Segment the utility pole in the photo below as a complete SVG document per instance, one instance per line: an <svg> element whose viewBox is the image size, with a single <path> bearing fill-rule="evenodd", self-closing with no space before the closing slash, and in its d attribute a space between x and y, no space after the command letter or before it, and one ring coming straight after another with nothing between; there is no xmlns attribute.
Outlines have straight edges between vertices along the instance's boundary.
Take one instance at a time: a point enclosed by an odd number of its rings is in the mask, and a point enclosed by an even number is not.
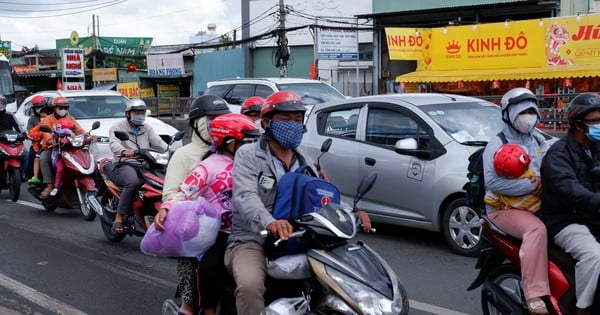
<svg viewBox="0 0 600 315"><path fill-rule="evenodd" d="M285 23L286 13L285 9L284 0L279 0L279 28L277 41L277 45L276 58L277 58L276 67L279 67L280 77L287 77L287 62L290 56L289 52L288 43L285 31Z"/></svg>
<svg viewBox="0 0 600 315"><path fill-rule="evenodd" d="M95 23L96 19L95 20L95 15L92 15L92 47L93 45L92 52L92 60L93 68L96 68L96 60L95 56L96 52L96 32L95 34L96 27Z"/></svg>

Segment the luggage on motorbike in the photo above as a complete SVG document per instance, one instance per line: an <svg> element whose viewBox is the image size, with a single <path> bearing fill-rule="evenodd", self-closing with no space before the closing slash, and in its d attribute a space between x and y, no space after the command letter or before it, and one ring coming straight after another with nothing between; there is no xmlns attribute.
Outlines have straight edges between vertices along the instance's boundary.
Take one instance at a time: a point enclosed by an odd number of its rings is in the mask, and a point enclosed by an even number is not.
<svg viewBox="0 0 600 315"><path fill-rule="evenodd" d="M296 297L292 298L281 298L274 301L265 308L261 315L299 315L306 314L309 310L309 301L304 297Z"/></svg>
<svg viewBox="0 0 600 315"><path fill-rule="evenodd" d="M466 189L466 202L468 206L474 209L480 209L483 211L485 207L484 197L486 192L484 179L483 158L483 153L486 147L483 147L472 153L468 158L469 162L467 169L467 177L469 180L462 189ZM501 139L503 144L508 142L503 132L499 132L497 135Z"/></svg>
<svg viewBox="0 0 600 315"><path fill-rule="evenodd" d="M271 277L277 279L305 279L311 276L309 263L306 254L301 253L299 254L282 256L275 259L267 259L266 265L267 269L267 274Z"/></svg>
<svg viewBox="0 0 600 315"><path fill-rule="evenodd" d="M160 231L156 230L154 223L150 225L140 244L140 248L143 253L151 255L167 257L194 257L200 260L205 252L215 243L221 224L221 214L204 197L196 201L184 201L174 204L169 211L168 219L164 221L164 230Z"/></svg>
<svg viewBox="0 0 600 315"><path fill-rule="evenodd" d="M341 200L339 191L337 187L324 179L317 176L307 164L299 167L296 171L287 173L282 176L279 181L272 214L275 219L286 219L291 221L305 214L313 212L325 205L332 202L339 204ZM306 252L306 247L299 243L297 239L292 239L276 248L268 248L267 252L269 257L274 258L286 255L301 253ZM268 241L267 244L273 243Z"/></svg>

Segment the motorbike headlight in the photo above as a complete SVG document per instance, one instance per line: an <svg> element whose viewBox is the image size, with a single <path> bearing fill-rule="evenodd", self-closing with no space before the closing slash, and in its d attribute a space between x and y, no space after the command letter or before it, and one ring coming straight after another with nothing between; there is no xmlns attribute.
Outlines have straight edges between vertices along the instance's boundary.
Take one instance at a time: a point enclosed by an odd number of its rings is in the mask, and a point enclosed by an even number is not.
<svg viewBox="0 0 600 315"><path fill-rule="evenodd" d="M16 134L6 134L5 136L8 142L16 142L18 135Z"/></svg>
<svg viewBox="0 0 600 315"><path fill-rule="evenodd" d="M169 156L169 152L167 151L163 153L156 152L152 151L149 151L149 154L153 157L156 162L156 164L162 165L166 165L168 164Z"/></svg>
<svg viewBox="0 0 600 315"><path fill-rule="evenodd" d="M83 146L84 142L84 135L76 135L78 136L68 137L68 138L70 142L73 147L79 147Z"/></svg>
<svg viewBox="0 0 600 315"><path fill-rule="evenodd" d="M406 294L402 290L393 296L393 300L391 300L371 289L362 283L345 275L333 268L326 266L326 272L352 299L359 307L364 314L381 314L385 315L400 314L408 314L408 302L405 298Z"/></svg>

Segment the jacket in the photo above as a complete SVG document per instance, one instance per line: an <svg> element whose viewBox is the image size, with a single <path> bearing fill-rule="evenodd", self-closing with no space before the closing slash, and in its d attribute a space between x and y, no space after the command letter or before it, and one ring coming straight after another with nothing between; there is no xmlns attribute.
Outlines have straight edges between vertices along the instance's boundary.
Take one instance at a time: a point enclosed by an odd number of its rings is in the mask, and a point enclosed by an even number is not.
<svg viewBox="0 0 600 315"><path fill-rule="evenodd" d="M569 224L576 223L587 225L593 232L597 232L600 225L600 171L593 173L592 169L600 164L600 143L594 143L589 152L589 156L584 146L576 141L570 131L567 135L552 145L543 160L541 174L543 188L542 197L542 207L538 214L547 227L549 235L554 236Z"/></svg>
<svg viewBox="0 0 600 315"><path fill-rule="evenodd" d="M206 117L202 117L197 120L197 128L200 132L201 136L205 139L208 144L203 141L196 133L192 131L191 142L176 150L171 157L169 162L164 180L162 200L163 202L169 199L177 190L179 186L185 179L192 170L202 159L210 149L210 139L208 131L206 127Z"/></svg>
<svg viewBox="0 0 600 315"><path fill-rule="evenodd" d="M253 241L263 245L265 239L257 234L275 220L272 215L273 206L277 191L277 183L283 174L277 171L278 159L272 155L267 143L262 137L259 141L241 146L237 151L234 160L233 185L233 224L232 231L228 240L228 247L232 246L237 242L248 242ZM299 166L304 164L310 166L316 174L315 163L299 148L294 150L297 160L289 171L293 171Z"/></svg>
<svg viewBox="0 0 600 315"><path fill-rule="evenodd" d="M56 126L59 118L54 114L44 117L37 126L48 126L54 131L56 130ZM45 133L41 133L42 137L41 144L44 149L48 149L48 146L54 143L52 133L47 133L43 132ZM75 118L69 115L64 116L73 120L74 126L73 130L75 134L82 134L87 132L78 124Z"/></svg>
<svg viewBox="0 0 600 315"><path fill-rule="evenodd" d="M149 124L145 123L137 128L131 126L127 119L124 119L112 125L109 131L109 135L110 139L109 146L114 155L115 162L124 162L136 164L141 164L138 160L134 159L124 158L120 159L121 152L127 149L136 150L138 149L135 143L139 144L139 148L146 149L151 148L163 152L168 149L168 144L164 142ZM129 140L123 141L119 140L115 135L115 131L127 132L129 136Z"/></svg>

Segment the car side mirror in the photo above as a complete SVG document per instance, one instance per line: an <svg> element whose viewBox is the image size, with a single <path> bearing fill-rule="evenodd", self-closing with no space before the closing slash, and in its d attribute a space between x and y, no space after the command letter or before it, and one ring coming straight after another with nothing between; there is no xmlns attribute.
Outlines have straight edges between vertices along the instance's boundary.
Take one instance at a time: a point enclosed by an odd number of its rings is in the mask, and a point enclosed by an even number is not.
<svg viewBox="0 0 600 315"><path fill-rule="evenodd" d="M430 159L432 151L427 150L417 149L418 145L417 141L413 138L406 138L397 141L395 145L395 152L402 155L414 156L423 159Z"/></svg>

